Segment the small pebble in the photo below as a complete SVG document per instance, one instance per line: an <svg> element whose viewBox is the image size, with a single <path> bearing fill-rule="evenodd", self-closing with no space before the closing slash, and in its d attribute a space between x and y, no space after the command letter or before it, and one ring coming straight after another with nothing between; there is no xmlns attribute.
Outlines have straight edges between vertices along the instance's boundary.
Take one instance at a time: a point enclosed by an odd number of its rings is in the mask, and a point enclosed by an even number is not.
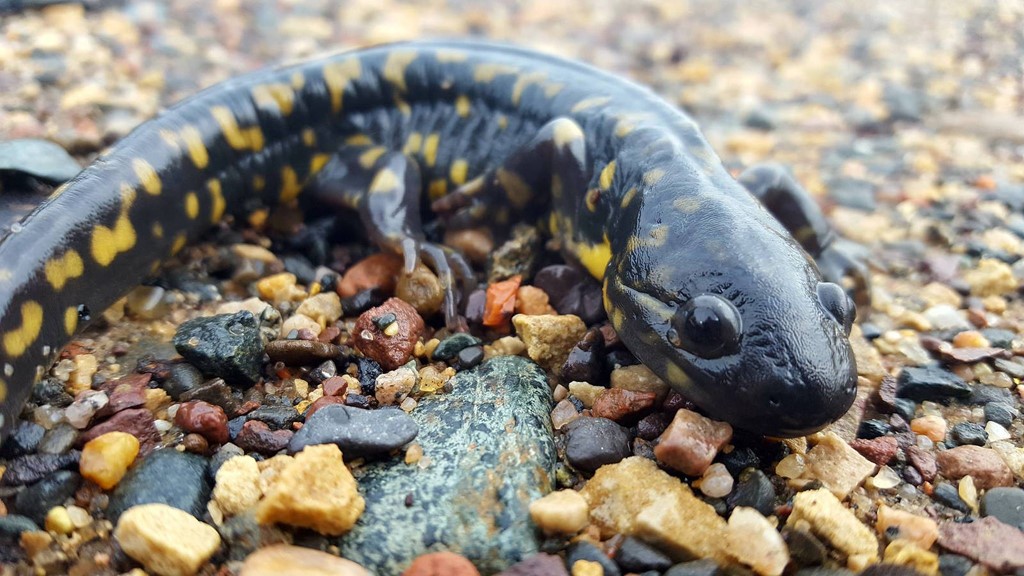
<svg viewBox="0 0 1024 576"><path fill-rule="evenodd" d="M284 544L275 544L256 550L246 558L240 569L239 576L278 576L282 575L325 576L369 576L369 572L357 564L329 553L309 548Z"/></svg>
<svg viewBox="0 0 1024 576"><path fill-rule="evenodd" d="M934 486L932 494L932 498L942 504L949 507L966 514L971 512L970 508L960 497L958 489L951 484L947 483L939 483Z"/></svg>
<svg viewBox="0 0 1024 576"><path fill-rule="evenodd" d="M68 471L57 471L20 491L14 499L14 510L19 514L29 518L37 524L42 525L50 509L56 506L64 505L80 487L83 481L79 474Z"/></svg>
<svg viewBox="0 0 1024 576"><path fill-rule="evenodd" d="M742 564L749 566L760 576L780 576L789 561L789 553L785 542L774 526L759 512L751 508L737 507L730 516L726 533L726 544L728 553Z"/></svg>
<svg viewBox="0 0 1024 576"><path fill-rule="evenodd" d="M230 515L235 515L255 506L262 495L260 487L260 472L256 460L249 456L235 456L222 464L216 472L216 482L213 489L213 497L225 514Z"/></svg>
<svg viewBox="0 0 1024 576"><path fill-rule="evenodd" d="M89 390L79 394L73 402L65 409L64 414L65 418L71 425L80 430L87 427L95 414L98 411L109 403L109 398L107 394L100 391Z"/></svg>
<svg viewBox="0 0 1024 576"><path fill-rule="evenodd" d="M967 445L984 446L987 441L987 435L984 427L980 424L969 422L963 422L953 426L949 432L949 436L953 444L959 446Z"/></svg>
<svg viewBox="0 0 1024 576"><path fill-rule="evenodd" d="M911 420L910 425L911 429L914 433L922 435L928 438L934 442L939 442L945 439L947 428L947 423L941 416L933 415L928 415Z"/></svg>
<svg viewBox="0 0 1024 576"><path fill-rule="evenodd" d="M629 435L626 429L612 421L604 418L581 417L565 425L566 439L566 457L570 465L582 471L592 472L604 465L619 462L632 454Z"/></svg>
<svg viewBox="0 0 1024 576"><path fill-rule="evenodd" d="M714 498L721 498L725 497L731 493L734 485L734 480L725 465L720 463L712 463L701 477L699 490L705 495Z"/></svg>
<svg viewBox="0 0 1024 576"><path fill-rule="evenodd" d="M700 476L708 469L719 450L732 439L733 429L728 423L712 420L689 410L682 409L677 411L670 425L660 437L654 452L658 461L666 466L690 476Z"/></svg>
<svg viewBox="0 0 1024 576"><path fill-rule="evenodd" d="M222 444L227 442L229 438L227 425L228 419L224 411L221 407L199 400L181 403L174 417L174 423L183 430L201 435L210 442L217 444Z"/></svg>
<svg viewBox="0 0 1024 576"><path fill-rule="evenodd" d="M81 475L106 490L112 489L119 483L135 460L140 450L140 444L137 438L130 434L115 431L106 433L91 440L83 447L79 464Z"/></svg>
<svg viewBox="0 0 1024 576"><path fill-rule="evenodd" d="M359 316L353 329L353 345L361 353L376 362L386 370L394 370L408 362L412 358L415 345L425 328L423 319L412 306L396 298L391 298L379 307L368 310ZM384 328L377 326L375 320L394 313L396 319Z"/></svg>
<svg viewBox="0 0 1024 576"><path fill-rule="evenodd" d="M161 575L174 576L195 574L221 546L221 538L216 530L187 513L164 504L155 503L132 507L122 514L113 533L120 547L126 554L140 563L150 572Z"/></svg>
<svg viewBox="0 0 1024 576"><path fill-rule="evenodd" d="M878 509L875 527L880 535L886 535L890 541L898 538L909 540L921 548L926 550L931 548L938 536L938 526L934 519L892 508L883 504Z"/></svg>
<svg viewBox="0 0 1024 576"><path fill-rule="evenodd" d="M403 411L395 408L382 408L375 410L367 410L341 405L330 405L318 410L290 440L288 447L290 453L299 452L309 446L323 444L336 444L348 460L373 456L382 456L407 444L416 438L419 429L415 421Z"/></svg>
<svg viewBox="0 0 1024 576"><path fill-rule="evenodd" d="M548 371L557 371L564 365L570 352L585 334L587 329L585 324L579 317L572 315L545 315L529 316L520 314L513 317L512 321L517 334L525 344L528 356Z"/></svg>
<svg viewBox="0 0 1024 576"><path fill-rule="evenodd" d="M221 377L233 385L248 387L260 380L264 348L260 333L258 320L249 311L242 311L232 315L220 315L196 318L182 323L175 334L173 341L176 350L191 364L207 375Z"/></svg>
<svg viewBox="0 0 1024 576"><path fill-rule="evenodd" d="M576 490L560 490L549 494L530 503L529 508L531 519L546 535L574 535L587 526L589 522L589 507L585 499Z"/></svg>
<svg viewBox="0 0 1024 576"><path fill-rule="evenodd" d="M1024 489L1016 487L997 487L986 491L982 498L980 510L983 517L992 516L1006 524L1024 530Z"/></svg>

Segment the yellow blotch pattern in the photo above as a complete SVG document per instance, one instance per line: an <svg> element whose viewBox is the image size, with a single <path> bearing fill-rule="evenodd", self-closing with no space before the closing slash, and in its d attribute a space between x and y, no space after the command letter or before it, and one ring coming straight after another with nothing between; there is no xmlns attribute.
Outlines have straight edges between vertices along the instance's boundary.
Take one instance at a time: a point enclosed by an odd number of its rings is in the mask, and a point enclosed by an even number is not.
<svg viewBox="0 0 1024 576"><path fill-rule="evenodd" d="M211 212L211 223L218 223L223 216L226 207L226 203L222 191L222 186L219 180L215 179L210 179L207 184L207 188L210 194L212 203Z"/></svg>
<svg viewBox="0 0 1024 576"><path fill-rule="evenodd" d="M30 300L21 304L21 325L17 328L6 332L3 337L3 344L6 354L13 358L20 357L28 347L34 343L41 330L43 319L43 308L38 302Z"/></svg>
<svg viewBox="0 0 1024 576"><path fill-rule="evenodd" d="M397 189L399 185L399 177L393 170L387 169L382 169L377 173L373 179L369 189L370 193L385 193L393 191Z"/></svg>
<svg viewBox="0 0 1024 576"><path fill-rule="evenodd" d="M323 71L323 76L329 92L331 100L332 112L337 113L341 111L343 104L343 95L346 88L351 81L357 79L361 76L362 72L361 64L359 60L355 58L349 58L341 61L329 63L324 66Z"/></svg>
<svg viewBox="0 0 1024 576"><path fill-rule="evenodd" d="M195 192L189 191L191 192L186 193L184 202L186 215L187 215L189 219L197 219L199 212L199 199Z"/></svg>
<svg viewBox="0 0 1024 576"><path fill-rule="evenodd" d="M449 178L456 186L465 184L468 174L468 162L464 159L457 159L452 162L450 169Z"/></svg>
<svg viewBox="0 0 1024 576"><path fill-rule="evenodd" d="M201 134L197 128L193 126L187 126L180 131L181 139L185 144L191 159L196 168L203 169L207 167L209 163L209 155Z"/></svg>
<svg viewBox="0 0 1024 576"><path fill-rule="evenodd" d="M78 312L76 307L72 306L65 309L64 318L64 326L66 333L70 336L74 334L78 325Z"/></svg>
<svg viewBox="0 0 1024 576"><path fill-rule="evenodd" d="M125 252L133 247L136 242L136 233L128 214L129 210L135 199L135 191L131 187L122 186L122 204L120 213L112 229L103 225L96 225L93 229L91 243L91 254L94 260L102 266L107 266L115 259L118 253Z"/></svg>
<svg viewBox="0 0 1024 576"><path fill-rule="evenodd" d="M162 185L161 180L155 169L146 160L139 158L134 158L132 161L133 168L138 178L143 189L148 193L152 195L159 195L162 190Z"/></svg>
<svg viewBox="0 0 1024 576"><path fill-rule="evenodd" d="M68 280L81 276L84 272L84 263L79 253L75 249L70 249L63 256L59 257L53 258L46 263L44 271L47 280L55 290L60 291Z"/></svg>
<svg viewBox="0 0 1024 576"><path fill-rule="evenodd" d="M386 153L387 149L385 147L377 146L368 149L359 156L358 161L363 168L368 170L372 168L380 158L382 156Z"/></svg>
<svg viewBox="0 0 1024 576"><path fill-rule="evenodd" d="M284 117L290 115L294 107L295 94L293 90L290 86L279 83L274 83L270 84L260 85L255 86L252 90L253 99L258 106L262 108L275 108L279 110Z"/></svg>
<svg viewBox="0 0 1024 576"><path fill-rule="evenodd" d="M297 175L294 169L290 166L286 166L281 169L281 187L279 199L283 203L289 202L297 198L301 191L302 186L298 179Z"/></svg>
<svg viewBox="0 0 1024 576"><path fill-rule="evenodd" d="M593 245L585 244L580 244L575 246L575 252L580 261L592 276L599 279L603 277L611 257L611 246L606 238L602 243Z"/></svg>
<svg viewBox="0 0 1024 576"><path fill-rule="evenodd" d="M433 167L436 162L437 153L439 145L439 141L440 135L437 133L431 133L424 139L423 150L424 163L429 167Z"/></svg>
<svg viewBox="0 0 1024 576"><path fill-rule="evenodd" d="M456 112L460 117L464 118L468 116L471 110L471 103L468 97L464 95L461 95L456 98L455 104L455 108Z"/></svg>
<svg viewBox="0 0 1024 576"><path fill-rule="evenodd" d="M390 53L383 67L382 73L385 79L403 93L407 91L407 86L405 80L405 75L406 69L418 56L416 52L401 50L395 50Z"/></svg>
<svg viewBox="0 0 1024 576"><path fill-rule="evenodd" d="M601 171L599 179L599 185L602 190L609 190L613 181L616 168L616 161L612 160Z"/></svg>
<svg viewBox="0 0 1024 576"><path fill-rule="evenodd" d="M246 128L240 128L234 115L227 106L214 106L209 110L220 127L225 138L230 147L236 150L242 150L261 151L264 145L264 138L261 129L257 126Z"/></svg>

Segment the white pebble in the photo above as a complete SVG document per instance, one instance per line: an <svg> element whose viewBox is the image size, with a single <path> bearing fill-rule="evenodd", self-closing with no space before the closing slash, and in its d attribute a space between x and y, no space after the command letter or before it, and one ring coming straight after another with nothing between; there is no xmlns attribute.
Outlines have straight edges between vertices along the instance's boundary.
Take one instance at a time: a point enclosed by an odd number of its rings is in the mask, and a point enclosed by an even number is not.
<svg viewBox="0 0 1024 576"><path fill-rule="evenodd" d="M997 422L990 421L986 424L985 429L987 436L989 442L995 442L1003 440L1007 440L1011 438L1011 435L1007 429Z"/></svg>
<svg viewBox="0 0 1024 576"><path fill-rule="evenodd" d="M705 472L701 479L700 486L701 492L707 496L718 498L724 497L731 493L734 484L734 480L725 465L721 463L713 463Z"/></svg>

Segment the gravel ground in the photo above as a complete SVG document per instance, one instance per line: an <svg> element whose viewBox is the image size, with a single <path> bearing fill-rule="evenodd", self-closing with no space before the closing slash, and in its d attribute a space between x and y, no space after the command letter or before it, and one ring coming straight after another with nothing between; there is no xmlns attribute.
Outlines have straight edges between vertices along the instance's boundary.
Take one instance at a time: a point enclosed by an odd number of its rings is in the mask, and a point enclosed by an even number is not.
<svg viewBox="0 0 1024 576"><path fill-rule="evenodd" d="M822 203L841 235L869 247L874 286L870 310L861 310L853 336L861 378L859 400L850 414L825 434L781 443L753 438L702 417L635 368L615 370L608 390L560 382L551 419L558 432L531 431L494 450L557 455L556 492L529 509L545 536L524 546L566 558L572 574L663 573L674 562L709 557L737 572L769 575L813 568L895 573L894 564L926 574L1009 573L1024 571L1024 384L1024 259L1024 3L984 1L815 2L811 1L449 2L174 0L117 4L107 8L56 7L0 16L0 141L28 137L51 139L85 162L166 105L240 72L329 50L411 38L471 36L511 42L584 61L640 81L693 114L727 166L737 171L759 161L783 162ZM340 406L326 411L389 432L376 451L405 445L417 425L421 437L393 458L430 471L431 446L423 420L434 391L451 391L450 378L481 360L524 346L516 339L461 342L444 362L428 361L446 332L396 300L355 324L358 313L327 321L337 331L306 337L294 315L332 317L333 302L314 293L333 284L290 281L276 273L300 267L273 237L293 215L276 214L272 226L222 228L210 241L184 251L156 285L139 291L72 344L26 417L43 428L24 427L25 449L6 444L0 455L0 557L4 573L122 573L170 555L180 572L235 573L259 546L287 542L363 559L372 555L330 537L351 529L354 509L379 505L371 487L391 481L371 463L318 448L293 457L273 454L312 436L336 434L325 415L294 436L300 413L320 398L339 397L358 407L393 404L401 407L346 414ZM249 309L222 303L256 295L272 303L298 337L267 346L277 377L238 399L178 364L141 357L170 358L191 317ZM265 549L245 563L249 574L271 573L282 565L357 574L360 568L286 547ZM415 370L389 364L384 352L359 348L357 334L395 325L418 361ZM323 509L299 514L288 498L315 483L311 469L329 480ZM379 361L331 373L314 373L350 344ZM473 573L458 556L433 555L417 562L413 573ZM368 254L368 246L346 245L332 251L329 265L341 276ZM523 341L552 330L581 337L588 326L563 319L548 325L514 327ZM230 321L259 344L270 319L259 307ZM708 460L690 469L654 447L709 449ZM166 491L168 473L182 486L169 508L139 507L154 489ZM145 544L161 537L160 526L173 528L185 553L155 552ZM557 574L549 556L531 557L518 574ZM539 377L517 365L496 373L510 384ZM615 457L593 453L595 437L624 446ZM478 560L471 546L452 546L487 573L504 567ZM463 434L454 421L429 432L457 443ZM124 417L112 426L89 421L117 397L121 405L98 416ZM88 467L98 464L136 464L126 477ZM707 564L685 563L670 574L712 574ZM539 303L537 291L511 288L524 308ZM530 502L542 481L524 466ZM48 457L44 473L23 464L38 454ZM248 379L242 350L231 377ZM102 440L80 456L70 448L97 437ZM475 405L502 392L481 388ZM350 537L384 549L378 537ZM230 434L233 450L216 449ZM641 395L612 394L627 387Z"/></svg>

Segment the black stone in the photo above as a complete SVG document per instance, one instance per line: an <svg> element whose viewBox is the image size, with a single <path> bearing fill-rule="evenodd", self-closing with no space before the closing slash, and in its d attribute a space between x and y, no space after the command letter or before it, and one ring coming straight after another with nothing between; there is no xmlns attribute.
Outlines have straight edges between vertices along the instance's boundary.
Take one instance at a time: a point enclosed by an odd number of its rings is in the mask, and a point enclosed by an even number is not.
<svg viewBox="0 0 1024 576"><path fill-rule="evenodd" d="M987 441L987 434L982 424L967 422L963 422L953 426L950 430L948 435L953 444L958 446L967 445L984 446Z"/></svg>
<svg viewBox="0 0 1024 576"><path fill-rule="evenodd" d="M984 405L984 412L985 420L995 422L1007 428L1011 425L1014 419L1019 416L1019 411L1014 407L1010 405L998 402L991 402Z"/></svg>
<svg viewBox="0 0 1024 576"><path fill-rule="evenodd" d="M1013 406L1015 401L1011 390L988 385L978 384L972 387L968 402L973 405L984 405L993 402L1001 403Z"/></svg>
<svg viewBox="0 0 1024 576"><path fill-rule="evenodd" d="M62 147L48 140L31 138L22 138L0 142L0 173L9 172L22 174L55 184L62 183L72 178L81 171L81 167L75 159Z"/></svg>
<svg viewBox="0 0 1024 576"><path fill-rule="evenodd" d="M249 418L245 415L241 415L229 420L227 425L228 429L229 437L232 441L236 438L241 431L244 424Z"/></svg>
<svg viewBox="0 0 1024 576"><path fill-rule="evenodd" d="M15 509L18 513L31 519L39 525L43 525L48 511L55 506L61 505L74 494L81 484L82 480L81 476L77 473L69 471L58 471L21 491L15 500Z"/></svg>
<svg viewBox="0 0 1024 576"><path fill-rule="evenodd" d="M872 419L861 421L858 429L856 437L866 439L874 439L885 435L889 433L891 428L888 422L882 420Z"/></svg>
<svg viewBox="0 0 1024 576"><path fill-rule="evenodd" d="M939 571L942 576L966 576L973 566L973 562L969 558L955 554L941 554L939 557Z"/></svg>
<svg viewBox="0 0 1024 576"><path fill-rule="evenodd" d="M637 423L637 436L643 440L652 441L661 435L671 422L672 416L663 412L655 412L644 417Z"/></svg>
<svg viewBox="0 0 1024 576"><path fill-rule="evenodd" d="M456 357L459 352L468 347L482 344L480 339L468 333L463 332L453 334L440 342L432 354L432 358L436 360L448 361Z"/></svg>
<svg viewBox="0 0 1024 576"><path fill-rule="evenodd" d="M861 331L864 338L868 340L872 340L876 339L882 335L883 331L880 326L872 323L862 323L861 326Z"/></svg>
<svg viewBox="0 0 1024 576"><path fill-rule="evenodd" d="M79 433L74 427L65 422L61 422L45 433L37 448L38 453L53 454L62 454L71 450L77 440Z"/></svg>
<svg viewBox="0 0 1024 576"><path fill-rule="evenodd" d="M788 547L792 561L797 567L820 566L828 556L828 548L813 534L804 530L788 528L782 531L782 535Z"/></svg>
<svg viewBox="0 0 1024 576"><path fill-rule="evenodd" d="M566 566L569 572L573 573L573 567L576 562L583 561L595 562L601 565L604 576L620 576L621 573L617 565L599 548L590 542L585 541L581 541L569 546L566 550Z"/></svg>
<svg viewBox="0 0 1024 576"><path fill-rule="evenodd" d="M77 469L80 456L80 452L72 451L64 454L30 454L8 461L6 470L0 480L0 485L11 486L17 486L34 483L59 470Z"/></svg>
<svg viewBox="0 0 1024 576"><path fill-rule="evenodd" d="M582 417L562 427L566 434L566 459L576 469L588 472L594 472L601 466L618 462L632 455L629 433L626 429L608 418Z"/></svg>
<svg viewBox="0 0 1024 576"><path fill-rule="evenodd" d="M302 419L301 415L291 406L268 405L264 404L246 415L248 420L258 420L264 422L272 429L280 430L285 429L290 429L293 423L298 422Z"/></svg>
<svg viewBox="0 0 1024 576"><path fill-rule="evenodd" d="M370 309L381 305L388 299L389 295L384 291L377 288L372 288L357 293L341 300L342 308L348 316L354 316L359 315Z"/></svg>
<svg viewBox="0 0 1024 576"><path fill-rule="evenodd" d="M875 185L868 181L845 177L831 179L827 184L829 198L839 205L866 211L872 211L876 209L877 205L875 198Z"/></svg>
<svg viewBox="0 0 1024 576"><path fill-rule="evenodd" d="M728 453L721 453L717 456L716 461L724 464L732 476L736 477L742 473L745 469L753 467L756 468L760 466L760 459L756 452L751 448L746 446L736 448Z"/></svg>
<svg viewBox="0 0 1024 576"><path fill-rule="evenodd" d="M922 94L916 90L907 87L894 84L887 84L883 90L883 100L888 112L888 120L893 121L920 122L924 107L924 100Z"/></svg>
<svg viewBox="0 0 1024 576"><path fill-rule="evenodd" d="M221 407L230 418L237 415L241 409L242 403L242 396L239 391L228 386L225 381L219 378L215 378L191 390L180 395L179 400L185 402L199 400Z"/></svg>
<svg viewBox="0 0 1024 576"><path fill-rule="evenodd" d="M923 477L920 472L913 466L905 466L901 473L902 478L908 483L914 486L920 486L923 482Z"/></svg>
<svg viewBox="0 0 1024 576"><path fill-rule="evenodd" d="M190 364L180 362L169 365L168 376L160 383L160 387L173 399L177 401L185 394L202 386L204 379L201 372L196 368Z"/></svg>
<svg viewBox="0 0 1024 576"><path fill-rule="evenodd" d="M600 285L593 278L574 267L566 265L551 265L538 270L532 284L544 291L549 297L551 305L561 314L573 314L580 317L588 325L596 324L606 317Z"/></svg>
<svg viewBox="0 0 1024 576"><path fill-rule="evenodd" d="M236 445L229 442L220 446L211 458L207 470L207 478L211 483L215 483L216 473L225 462L236 456L241 456L245 454L244 450Z"/></svg>
<svg viewBox="0 0 1024 576"><path fill-rule="evenodd" d="M19 421L11 431L10 434L0 447L0 458L9 459L25 455L31 453L36 450L46 431L43 427L32 422L24 421Z"/></svg>
<svg viewBox="0 0 1024 576"><path fill-rule="evenodd" d="M264 347L261 339L258 321L250 311L241 311L235 314L225 314L193 319L182 324L172 340L176 350L191 364L207 375L221 377L233 386L248 387L260 380Z"/></svg>
<svg viewBox="0 0 1024 576"><path fill-rule="evenodd" d="M741 473L733 491L725 498L730 510L738 506L752 507L765 516L773 515L775 509L776 491L770 479L761 471L755 468L748 468Z"/></svg>
<svg viewBox="0 0 1024 576"><path fill-rule="evenodd" d="M934 366L906 367L900 372L897 382L897 397L907 398L920 402L925 400L947 403L955 399L964 400L971 396L971 387L958 376L950 371Z"/></svg>
<svg viewBox="0 0 1024 576"><path fill-rule="evenodd" d="M368 396L357 394L350 394L352 393L346 395L345 400L345 405L365 409L371 409L376 403L375 399Z"/></svg>
<svg viewBox="0 0 1024 576"><path fill-rule="evenodd" d="M596 328L592 328L584 335L583 339L572 348L560 371L563 381L569 382L574 381L586 382L596 386L607 386L609 378L609 369L604 360L605 347L603 334Z"/></svg>
<svg viewBox="0 0 1024 576"><path fill-rule="evenodd" d="M326 360L314 369L309 372L308 375L310 382L317 385L328 379L337 375L337 366L333 360Z"/></svg>
<svg viewBox="0 0 1024 576"><path fill-rule="evenodd" d="M457 362L459 369L466 370L474 367L480 364L484 358L484 349L480 346L470 346L459 351L457 355Z"/></svg>
<svg viewBox="0 0 1024 576"><path fill-rule="evenodd" d="M623 541L615 555L615 561L619 568L626 572L639 573L652 570L659 573L669 568L672 564L671 559L663 553L649 545L633 537L626 537Z"/></svg>
<svg viewBox="0 0 1024 576"><path fill-rule="evenodd" d="M61 408L68 407L73 401L73 397L66 392L64 383L54 378L49 378L38 381L33 387L31 401L38 405L49 405Z"/></svg>
<svg viewBox="0 0 1024 576"><path fill-rule="evenodd" d="M946 506L966 514L971 512L970 507L960 498L957 488L949 483L939 483L933 488L932 498L938 502Z"/></svg>
<svg viewBox="0 0 1024 576"><path fill-rule="evenodd" d="M376 362L368 358L360 357L356 359L358 370L358 380L359 380L362 394L371 397L375 395L376 378L383 373L381 366Z"/></svg>
<svg viewBox="0 0 1024 576"><path fill-rule="evenodd" d="M1016 487L996 487L987 490L981 500L980 512L983 517L992 516L1004 523L1024 531L1024 489Z"/></svg>
<svg viewBox="0 0 1024 576"><path fill-rule="evenodd" d="M17 546L22 532L40 531L40 527L29 518L19 515L12 514L8 515L0 516L0 543Z"/></svg>
<svg viewBox="0 0 1024 576"><path fill-rule="evenodd" d="M384 455L407 444L417 437L419 429L413 418L400 409L388 407L375 410L366 410L333 403L317 410L291 439L288 446L289 453L295 453L311 445L334 443L340 448L345 459L350 460L363 457Z"/></svg>
<svg viewBox="0 0 1024 576"><path fill-rule="evenodd" d="M772 113L767 109L763 107L756 107L749 111L743 120L745 126L759 130L766 131L770 131L775 128L776 122Z"/></svg>
<svg viewBox="0 0 1024 576"><path fill-rule="evenodd" d="M703 560L698 560L677 564L668 569L663 576L718 576L721 572L720 567L712 560L707 559Z"/></svg>
<svg viewBox="0 0 1024 576"><path fill-rule="evenodd" d="M980 331L983 336L988 340L991 346L1000 348L1011 349L1013 340L1018 336L1015 331L1000 328L985 328Z"/></svg>
<svg viewBox="0 0 1024 576"><path fill-rule="evenodd" d="M542 239L536 227L524 225L517 225L513 229L509 238L489 254L487 262L487 276L489 281L493 281L519 275L526 279L531 278L536 270L539 255L542 251L541 247Z"/></svg>
<svg viewBox="0 0 1024 576"><path fill-rule="evenodd" d="M894 404L895 413L900 416L906 421L908 422L913 419L916 411L916 401L906 398L896 398Z"/></svg>
<svg viewBox="0 0 1024 576"><path fill-rule="evenodd" d="M173 449L162 449L154 452L132 468L111 494L107 515L115 524L121 513L133 506L150 503L162 503L185 511L200 519L204 516L212 487L206 477L208 460L195 454L183 453Z"/></svg>

